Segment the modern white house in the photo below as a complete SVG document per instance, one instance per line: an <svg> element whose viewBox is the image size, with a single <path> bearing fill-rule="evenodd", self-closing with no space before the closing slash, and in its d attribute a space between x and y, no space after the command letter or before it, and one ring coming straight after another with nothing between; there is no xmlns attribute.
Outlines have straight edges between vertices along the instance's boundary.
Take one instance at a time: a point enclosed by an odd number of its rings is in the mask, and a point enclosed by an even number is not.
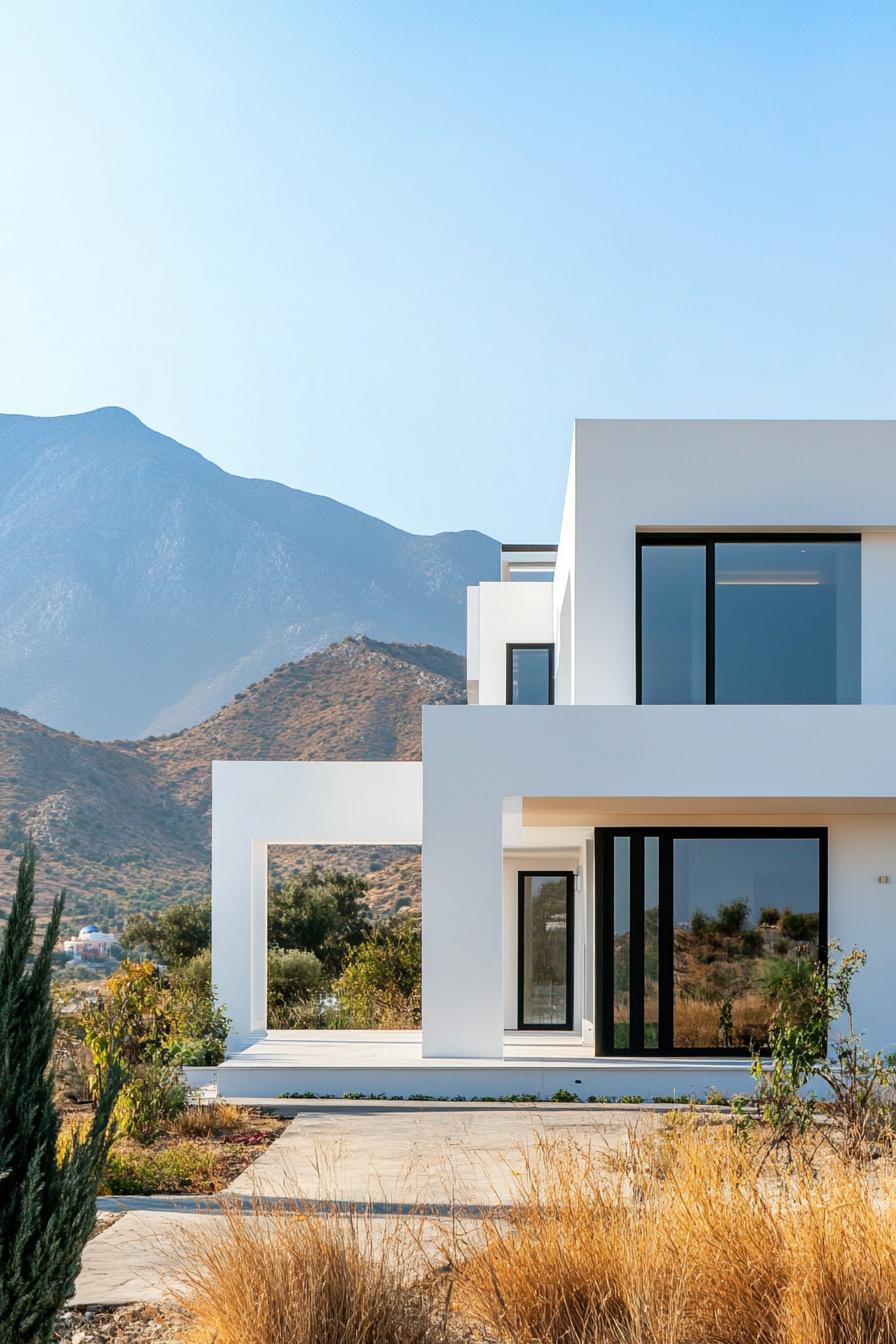
<svg viewBox="0 0 896 1344"><path fill-rule="evenodd" d="M833 939L869 952L853 993L858 1025L874 1048L896 1041L896 423L887 421L576 421L559 544L504 546L500 575L468 591L468 704L424 710L422 764L215 763L213 770L213 978L234 1024L230 1056L217 1072L220 1092L236 1096L360 1092L446 1097L573 1092L580 1096L666 1096L749 1089L748 1052L763 1046L777 995ZM421 844L423 861L423 1033L269 1033L266 1029L266 848L269 843Z"/></svg>

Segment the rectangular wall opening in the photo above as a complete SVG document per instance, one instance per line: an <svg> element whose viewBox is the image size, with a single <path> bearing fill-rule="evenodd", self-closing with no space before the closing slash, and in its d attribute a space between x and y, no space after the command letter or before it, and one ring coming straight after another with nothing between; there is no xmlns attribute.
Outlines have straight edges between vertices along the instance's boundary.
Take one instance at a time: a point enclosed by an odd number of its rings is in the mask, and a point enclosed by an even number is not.
<svg viewBox="0 0 896 1344"><path fill-rule="evenodd" d="M420 848L413 846L272 846L268 846L267 921L267 1025L270 1030L415 1030L420 1028ZM363 975L346 976L362 956L368 963Z"/></svg>

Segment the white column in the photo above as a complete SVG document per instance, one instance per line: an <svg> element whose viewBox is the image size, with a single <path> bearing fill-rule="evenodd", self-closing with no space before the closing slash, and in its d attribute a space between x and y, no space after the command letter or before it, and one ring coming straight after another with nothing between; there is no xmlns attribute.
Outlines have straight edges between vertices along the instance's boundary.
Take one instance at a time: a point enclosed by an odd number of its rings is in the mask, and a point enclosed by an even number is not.
<svg viewBox="0 0 896 1344"><path fill-rule="evenodd" d="M251 984L250 988L251 1010L251 1029L253 1034L264 1033L267 1029L267 948L268 944L267 913L268 849L266 841L253 840L251 850Z"/></svg>
<svg viewBox="0 0 896 1344"><path fill-rule="evenodd" d="M258 1030L253 999L253 954L254 903L251 895L256 871L251 834L239 820L239 792L233 777L213 766L212 862L212 981L216 993L231 1020L231 1040L247 1040Z"/></svg>
<svg viewBox="0 0 896 1344"><path fill-rule="evenodd" d="M423 1056L501 1058L503 1054L502 887L502 799L497 793L485 802L475 786L467 787L469 773L463 760L445 759L438 750L431 765L425 752L423 830Z"/></svg>

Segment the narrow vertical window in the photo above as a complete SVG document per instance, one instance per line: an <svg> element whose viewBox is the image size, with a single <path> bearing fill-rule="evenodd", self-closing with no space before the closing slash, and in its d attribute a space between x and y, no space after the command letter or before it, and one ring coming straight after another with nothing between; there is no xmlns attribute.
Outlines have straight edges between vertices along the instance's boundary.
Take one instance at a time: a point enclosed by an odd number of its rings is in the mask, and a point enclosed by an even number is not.
<svg viewBox="0 0 896 1344"><path fill-rule="evenodd" d="M706 697L706 545L643 545L641 549L640 601L641 676L640 699L643 704L704 704Z"/></svg>
<svg viewBox="0 0 896 1344"><path fill-rule="evenodd" d="M644 905L643 952L643 1043L646 1050L658 1049L659 1042L659 837L647 836L644 840L644 877L643 900Z"/></svg>
<svg viewBox="0 0 896 1344"><path fill-rule="evenodd" d="M519 873L519 1027L524 1028L572 1028L572 996L574 875L570 872Z"/></svg>
<svg viewBox="0 0 896 1344"><path fill-rule="evenodd" d="M615 1049L628 1049L631 1043L630 1020L631 982L631 843L628 836L614 838L613 845L612 941L613 947L612 972L612 1038Z"/></svg>
<svg viewBox="0 0 896 1344"><path fill-rule="evenodd" d="M515 644L507 646L507 686L506 703L516 705L548 705L554 702L554 644Z"/></svg>

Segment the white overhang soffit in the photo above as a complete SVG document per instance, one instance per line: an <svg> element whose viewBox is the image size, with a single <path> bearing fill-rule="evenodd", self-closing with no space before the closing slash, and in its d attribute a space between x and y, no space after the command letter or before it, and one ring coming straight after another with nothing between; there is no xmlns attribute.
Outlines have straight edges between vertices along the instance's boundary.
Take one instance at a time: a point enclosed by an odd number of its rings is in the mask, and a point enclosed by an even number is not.
<svg viewBox="0 0 896 1344"><path fill-rule="evenodd" d="M661 818L731 816L862 814L896 814L896 797L854 797L848 798L788 797L523 797L522 821L523 827L590 826L631 824L642 825L661 824Z"/></svg>

